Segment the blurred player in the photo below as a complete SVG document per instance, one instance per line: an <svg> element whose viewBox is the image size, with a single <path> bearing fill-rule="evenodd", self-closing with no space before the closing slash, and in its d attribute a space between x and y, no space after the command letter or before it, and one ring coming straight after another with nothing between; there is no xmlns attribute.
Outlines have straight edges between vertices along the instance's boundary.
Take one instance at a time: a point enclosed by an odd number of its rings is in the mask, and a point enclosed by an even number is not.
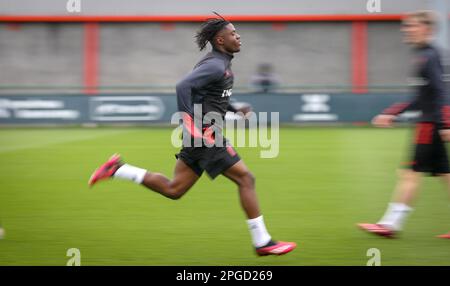
<svg viewBox="0 0 450 286"><path fill-rule="evenodd" d="M391 127L397 115L407 110L419 110L422 114L416 126L413 158L407 165L405 169L399 171L399 177L394 198L390 204L385 214L378 223L374 224L363 223L358 225L363 229L369 232L388 237L393 237L397 232L401 231L406 218L412 210L411 206L418 190L420 180L423 174L440 175L450 192L450 171L445 142L450 140L450 106L446 105L446 94L443 79L443 70L438 52L431 44L434 33L436 18L432 11L421 11L406 15L402 29L405 42L413 46L415 51L413 76L417 82L416 95L412 101L407 103L398 103L385 110L382 114L375 117L372 123L378 127ZM450 238L450 233L439 237Z"/></svg>
<svg viewBox="0 0 450 286"><path fill-rule="evenodd" d="M229 102L233 83L233 74L231 70L231 62L234 53L239 52L241 44L240 37L232 24L224 19L208 19L196 34L196 41L201 51L205 48L208 42L212 45L212 51L200 60L191 72L177 84L176 90L179 111L183 112L183 124L190 140L199 139L204 142L213 143L217 140L223 140L223 147L215 146L209 147L203 144L199 147L188 147L183 139L183 147L180 153L176 155L177 159L174 172L174 178L170 179L163 175L122 163L119 156L115 155L93 173L88 185L93 185L98 181L114 177L129 180L142 185L171 199L179 199L195 184L205 170L212 179L221 174L233 181L239 188L240 202L248 218L247 222L252 238L253 244L258 255L280 255L290 252L296 247L295 243L289 242L273 241L267 230L260 212L255 191L255 178L233 148L222 136L213 135L209 132L211 127L205 124L198 126L194 123L198 115L194 113L194 104L200 104L202 108L201 118L208 112L215 112L223 118L230 106ZM221 130L221 126L215 126Z"/></svg>

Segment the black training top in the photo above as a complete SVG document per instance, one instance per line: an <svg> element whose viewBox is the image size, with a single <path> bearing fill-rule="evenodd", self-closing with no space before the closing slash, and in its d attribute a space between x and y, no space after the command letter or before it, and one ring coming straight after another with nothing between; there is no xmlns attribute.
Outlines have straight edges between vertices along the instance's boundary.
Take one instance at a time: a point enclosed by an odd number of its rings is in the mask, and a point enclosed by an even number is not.
<svg viewBox="0 0 450 286"><path fill-rule="evenodd" d="M415 95L412 101L404 103L397 103L387 109L382 113L386 114L397 115L407 110L420 110L422 114L419 120L421 122L433 122L444 128L450 128L450 118L449 109L445 87L443 79L443 68L440 59L439 53L436 48L430 45L426 45L415 49L412 74L415 88Z"/></svg>
<svg viewBox="0 0 450 286"><path fill-rule="evenodd" d="M176 87L178 110L186 113L193 117L194 113L194 104L202 104L202 116L209 112L216 112L224 117L226 112L230 109L229 100L232 92L233 80L233 74L231 70L231 61L234 56L213 49L195 65L194 69L179 82Z"/></svg>

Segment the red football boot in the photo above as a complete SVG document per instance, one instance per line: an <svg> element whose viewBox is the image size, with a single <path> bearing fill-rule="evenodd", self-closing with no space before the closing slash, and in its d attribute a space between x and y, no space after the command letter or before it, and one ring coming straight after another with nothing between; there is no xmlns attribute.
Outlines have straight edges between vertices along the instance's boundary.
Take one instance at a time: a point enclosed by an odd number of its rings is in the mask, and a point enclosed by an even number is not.
<svg viewBox="0 0 450 286"><path fill-rule="evenodd" d="M365 231L376 234L377 235L385 237L392 238L395 236L395 231L392 230L383 226L384 225L377 224L363 223L359 223L358 226L359 227Z"/></svg>
<svg viewBox="0 0 450 286"><path fill-rule="evenodd" d="M273 242L275 243L268 246L257 248L256 247L256 251L257 255L261 256L274 255L283 255L292 251L296 248L296 243L292 242L285 242L280 241L276 242Z"/></svg>
<svg viewBox="0 0 450 286"><path fill-rule="evenodd" d="M93 174L92 174L88 183L91 187L96 183L101 180L107 179L113 176L113 175L116 171L121 165L120 160L120 155L116 154L113 154L108 161L95 170Z"/></svg>
<svg viewBox="0 0 450 286"><path fill-rule="evenodd" d="M449 233L441 235L436 236L439 238L447 239L450 239L450 231Z"/></svg>

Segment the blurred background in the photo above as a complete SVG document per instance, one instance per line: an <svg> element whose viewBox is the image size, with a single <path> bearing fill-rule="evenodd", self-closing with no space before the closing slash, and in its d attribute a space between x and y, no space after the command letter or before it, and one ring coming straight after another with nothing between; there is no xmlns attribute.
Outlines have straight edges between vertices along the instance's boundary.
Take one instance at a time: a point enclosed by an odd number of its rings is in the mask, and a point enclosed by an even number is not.
<svg viewBox="0 0 450 286"><path fill-rule="evenodd" d="M450 64L450 0L249 0L243 1L165 0L0 0L0 221L4 228L0 242L0 265L66 265L66 249L79 248L85 265L366 265L366 249L377 246L382 252L382 265L446 265L450 263L450 245L444 241L434 242L432 236L449 230L448 196L436 180L426 185L423 198L417 207L419 215L413 217L402 240L388 241L357 232L355 222L378 219L389 200L395 180L395 170L406 155L409 129L379 130L362 127L387 106L412 96L409 84L411 49L403 44L400 29L402 16L407 12L424 9L435 10L439 15L439 29L436 40L447 69ZM234 23L244 45L233 61L235 80L232 99L236 102L252 104L254 112L280 112L280 156L270 160L259 159L259 148L238 148L239 152L257 178L259 195L269 229L283 240L298 242L302 249L278 260L254 257L242 214L237 202L233 184L221 178L214 182L202 179L182 202L175 204L140 187L122 182L107 182L90 192L86 183L92 171L112 153L119 152L131 163L171 175L176 149L170 145L171 128L166 128L176 108L175 85L206 52L199 52L194 42L194 36L202 21L213 16L212 11L216 11Z"/></svg>
<svg viewBox="0 0 450 286"><path fill-rule="evenodd" d="M337 122L366 121L374 114L368 110L350 118L341 112L349 111L336 106L348 99L347 95L369 95L364 100L365 105L378 103L370 94L380 93L379 102L384 105L408 91L409 62L410 50L403 45L399 30L402 14L419 9L431 9L439 12L440 22L437 42L444 56L448 54L449 31L448 0L412 0L390 1L358 0L334 1L330 0L308 1L229 1L222 3L215 1L147 1L141 0L126 1L30 0L4 1L0 3L0 65L3 71L0 80L0 94L7 96L19 94L61 95L66 94L141 93L156 95L155 101L163 101L153 108L160 111L148 121L164 123L175 110L174 99L158 98L160 91L173 97L175 83L187 73L201 56L194 42L194 35L201 21L213 15L211 11L217 11L233 21L242 37L243 47L233 62L236 95L244 93L262 94L284 93L299 95L306 93L327 93L321 97L338 113ZM0 118L0 123L22 123L45 122L45 113L35 111L37 118L27 118L15 108L7 108L4 102ZM95 122L98 117L89 110L75 108L77 112L68 114L65 123ZM282 122L295 122L302 121L289 106L307 104L298 100L287 105ZM256 102L258 98L246 97L260 111L271 111L266 108L276 97L261 105ZM47 122L56 122L61 118L49 112ZM338 94L345 97L328 99L328 94ZM71 105L63 98L65 106ZM383 94L393 95L386 99ZM81 105L86 100L77 100Z"/></svg>

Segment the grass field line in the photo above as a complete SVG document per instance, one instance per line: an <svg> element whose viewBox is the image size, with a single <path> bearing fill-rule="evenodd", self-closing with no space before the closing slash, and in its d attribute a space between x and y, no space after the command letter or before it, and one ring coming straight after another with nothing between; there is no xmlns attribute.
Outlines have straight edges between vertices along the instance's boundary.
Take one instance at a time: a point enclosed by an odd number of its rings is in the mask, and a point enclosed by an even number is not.
<svg viewBox="0 0 450 286"><path fill-rule="evenodd" d="M47 137L42 140L40 137L39 140L33 141L27 141L15 142L12 145L11 142L4 142L0 141L0 153L7 153L22 150L31 149L35 149L55 145L72 142L89 140L94 139L101 137L105 137L120 134L131 132L133 131L128 130L119 130L109 131L110 130L102 132L98 133L98 132L90 134L78 134L67 136L66 132L64 136L59 136ZM3 133L1 130L0 134Z"/></svg>

